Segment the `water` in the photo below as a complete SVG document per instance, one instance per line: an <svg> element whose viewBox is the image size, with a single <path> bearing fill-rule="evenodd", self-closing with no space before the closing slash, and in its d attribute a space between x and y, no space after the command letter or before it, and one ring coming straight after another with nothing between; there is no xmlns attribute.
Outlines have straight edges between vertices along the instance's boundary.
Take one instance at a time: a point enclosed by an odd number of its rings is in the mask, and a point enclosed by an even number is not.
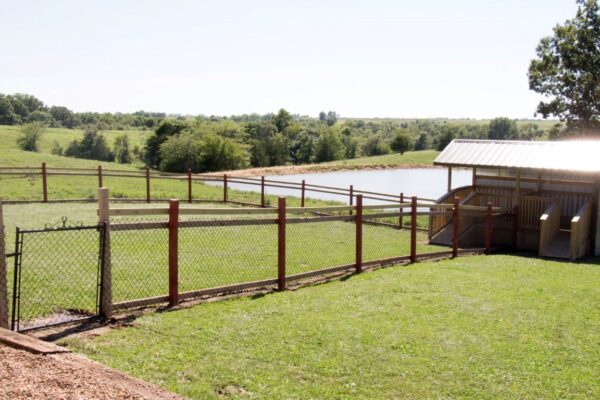
<svg viewBox="0 0 600 400"><path fill-rule="evenodd" d="M446 193L447 185L447 170L443 168L428 168L422 169L365 170L361 171L344 171L320 173L311 173L295 175L268 176L264 179L301 183L303 178L307 184L314 184L335 187L348 188L353 185L354 189L398 195L402 192L407 196L415 195L424 198L436 199ZM454 188L471 184L472 174L470 170L454 169L452 175L452 187ZM307 190L306 197L322 200L348 201L347 196L315 192ZM296 189L266 187L266 194L300 197L300 191ZM250 191L260 191L260 186L248 185L236 183L229 183L228 186L235 189ZM364 204L376 204L376 201L365 199Z"/></svg>

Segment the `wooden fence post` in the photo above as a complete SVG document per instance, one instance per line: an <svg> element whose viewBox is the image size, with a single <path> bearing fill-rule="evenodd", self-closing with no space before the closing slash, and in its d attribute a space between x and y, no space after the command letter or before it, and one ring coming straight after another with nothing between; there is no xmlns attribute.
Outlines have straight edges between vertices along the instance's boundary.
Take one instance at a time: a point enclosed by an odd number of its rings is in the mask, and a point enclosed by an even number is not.
<svg viewBox="0 0 600 400"><path fill-rule="evenodd" d="M403 208L400 208L399 211L399 229L403 229ZM401 204L404 203L404 194L402 193L400 193L400 202Z"/></svg>
<svg viewBox="0 0 600 400"><path fill-rule="evenodd" d="M411 219L410 250L410 262L412 263L416 262L417 252L416 250L417 246L417 240L416 236L417 230L417 197L412 195L411 202Z"/></svg>
<svg viewBox="0 0 600 400"><path fill-rule="evenodd" d="M265 179L264 175L262 176L261 177L261 207L265 207Z"/></svg>
<svg viewBox="0 0 600 400"><path fill-rule="evenodd" d="M2 202L0 199L0 328L8 329L9 327L8 311L9 307L8 290L8 274L6 258L5 235L3 220L3 209Z"/></svg>
<svg viewBox="0 0 600 400"><path fill-rule="evenodd" d="M352 206L353 206L353 197L354 199L353 190L353 185L350 185L349 190L349 205ZM352 210L350 210L349 215L352 215Z"/></svg>
<svg viewBox="0 0 600 400"><path fill-rule="evenodd" d="M486 222L485 245L485 252L486 254L490 254L491 250L492 236L492 203L488 201L487 205L486 218Z"/></svg>
<svg viewBox="0 0 600 400"><path fill-rule="evenodd" d="M148 166L146 166L145 174L146 176L146 199L147 203L150 203L151 199L150 190L150 171Z"/></svg>
<svg viewBox="0 0 600 400"><path fill-rule="evenodd" d="M301 185L301 207L305 207L305 181L303 178Z"/></svg>
<svg viewBox="0 0 600 400"><path fill-rule="evenodd" d="M190 169L188 169L188 203L191 204L192 202L192 170Z"/></svg>
<svg viewBox="0 0 600 400"><path fill-rule="evenodd" d="M179 299L178 282L178 237L179 215L179 200L175 199L171 199L169 202L169 217L168 226L169 236L168 251L169 281L169 306L172 307L178 304Z"/></svg>
<svg viewBox="0 0 600 400"><path fill-rule="evenodd" d="M227 203L228 199L228 183L227 174L224 174L223 177L223 202L226 203Z"/></svg>
<svg viewBox="0 0 600 400"><path fill-rule="evenodd" d="M43 198L43 202L46 203L48 202L48 198L47 181L47 171L46 164L44 161L42 164L42 180Z"/></svg>
<svg viewBox="0 0 600 400"><path fill-rule="evenodd" d="M362 266L363 234L363 199L361 194L356 196L356 209L355 224L356 230L355 247L355 258L356 272L358 273L362 272Z"/></svg>
<svg viewBox="0 0 600 400"><path fill-rule="evenodd" d="M105 319L110 318L112 311L112 290L111 267L111 248L110 235L109 192L108 188L99 188L99 208L98 212L99 218L99 225L104 227L101 260L101 282L100 286L101 290L100 297L100 316Z"/></svg>
<svg viewBox="0 0 600 400"><path fill-rule="evenodd" d="M286 198L281 195L278 199L278 279L278 290L284 290L286 286Z"/></svg>
<svg viewBox="0 0 600 400"><path fill-rule="evenodd" d="M100 164L98 167L98 186L99 188L103 187L103 176L102 167Z"/></svg>
<svg viewBox="0 0 600 400"><path fill-rule="evenodd" d="M453 245L452 254L453 258L458 256L459 238L460 219L459 208L460 200L458 196L454 196L453 219L453 234L452 241Z"/></svg>

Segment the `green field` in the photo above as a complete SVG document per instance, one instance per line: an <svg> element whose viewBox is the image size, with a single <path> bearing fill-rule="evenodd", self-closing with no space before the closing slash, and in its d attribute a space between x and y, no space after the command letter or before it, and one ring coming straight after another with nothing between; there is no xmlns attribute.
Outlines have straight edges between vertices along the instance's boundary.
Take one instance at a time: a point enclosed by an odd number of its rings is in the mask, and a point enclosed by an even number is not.
<svg viewBox="0 0 600 400"><path fill-rule="evenodd" d="M356 168L372 166L380 166L399 167L408 165L415 166L430 166L439 153L437 150L424 150L422 151L410 151L403 154L397 153L389 154L385 155L342 160L314 165L316 169L320 168L322 166L341 166L349 168Z"/></svg>
<svg viewBox="0 0 600 400"><path fill-rule="evenodd" d="M68 339L65 343L72 349L110 366L194 399L222 398L325 399L589 399L600 397L598 370L600 363L600 269L597 263L563 263L516 256L478 256L433 263L422 263L361 274L350 279L282 293L203 304L187 309L145 315L129 326L100 335Z"/></svg>

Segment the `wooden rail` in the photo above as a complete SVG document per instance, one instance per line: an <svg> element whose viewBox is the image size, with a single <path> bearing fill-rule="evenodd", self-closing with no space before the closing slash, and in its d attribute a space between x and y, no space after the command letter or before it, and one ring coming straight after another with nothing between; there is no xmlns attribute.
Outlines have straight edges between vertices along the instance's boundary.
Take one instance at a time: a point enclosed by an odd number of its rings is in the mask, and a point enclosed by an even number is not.
<svg viewBox="0 0 600 400"><path fill-rule="evenodd" d="M570 252L570 258L573 260L577 259L587 254L590 246L590 229L592 222L592 202L587 202L579 209L576 215L572 218L571 223Z"/></svg>

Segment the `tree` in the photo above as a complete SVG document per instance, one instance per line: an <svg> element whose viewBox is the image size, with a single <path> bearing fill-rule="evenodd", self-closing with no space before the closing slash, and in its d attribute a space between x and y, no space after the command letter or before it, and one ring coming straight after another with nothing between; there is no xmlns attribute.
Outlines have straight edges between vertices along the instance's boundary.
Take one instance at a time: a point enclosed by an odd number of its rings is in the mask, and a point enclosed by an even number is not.
<svg viewBox="0 0 600 400"><path fill-rule="evenodd" d="M0 125L12 125L16 124L20 122L20 116L14 112L14 108L7 96L0 94Z"/></svg>
<svg viewBox="0 0 600 400"><path fill-rule="evenodd" d="M37 122L25 124L21 126L21 133L17 139L17 143L19 147L23 150L28 151L32 151L37 152L39 147L39 141L43 133L45 128L44 124Z"/></svg>
<svg viewBox="0 0 600 400"><path fill-rule="evenodd" d="M144 160L147 165L154 168L158 168L161 162L161 157L160 146L170 137L178 134L188 127L184 121L170 119L162 121L156 129L153 135L149 136L146 142L144 150Z"/></svg>
<svg viewBox="0 0 600 400"><path fill-rule="evenodd" d="M491 120L488 129L488 139L499 140L506 140L519 138L518 137L519 134L517 125L515 121L505 117L501 117Z"/></svg>
<svg viewBox="0 0 600 400"><path fill-rule="evenodd" d="M395 135L390 145L394 152L399 152L403 155L405 151L408 151L412 145L410 136L406 133L400 130L396 130Z"/></svg>
<svg viewBox="0 0 600 400"><path fill-rule="evenodd" d="M567 129L573 134L600 134L600 23L599 6L597 0L576 0L579 5L575 18L555 27L553 36L542 38L536 50L537 58L530 63L528 76L530 89L548 97L547 101L540 102L536 111L545 118L551 115L556 116L567 123Z"/></svg>
<svg viewBox="0 0 600 400"><path fill-rule="evenodd" d="M187 172L188 169L192 169L195 173L199 171L197 160L199 149L198 142L191 133L185 132L180 134L168 137L160 146L159 150L160 154L159 158L160 162L159 168L161 171L176 172Z"/></svg>
<svg viewBox="0 0 600 400"><path fill-rule="evenodd" d="M319 162L332 161L342 159L344 155L344 149L342 141L339 133L333 131L328 129L322 133L318 141L317 141L315 153L316 153L316 161Z"/></svg>
<svg viewBox="0 0 600 400"><path fill-rule="evenodd" d="M327 114L325 121L326 122L328 126L334 126L337 121L337 113L333 111L329 111Z"/></svg>
<svg viewBox="0 0 600 400"><path fill-rule="evenodd" d="M427 150L431 148L431 140L428 134L424 133L421 133L417 139L413 148L417 151L423 150Z"/></svg>
<svg viewBox="0 0 600 400"><path fill-rule="evenodd" d="M65 156L71 157L104 161L114 161L114 156L107 144L105 137L101 134L98 131L95 127L87 127L84 132L83 137L81 141L75 140L70 143L64 153Z"/></svg>
<svg viewBox="0 0 600 400"><path fill-rule="evenodd" d="M383 139L380 134L374 134L376 135L371 135L363 146L362 150L365 155L370 156L382 155L389 154L391 150L390 145L386 143Z"/></svg>
<svg viewBox="0 0 600 400"><path fill-rule="evenodd" d="M293 118L291 114L283 108L279 110L278 114L274 117L273 122L279 132L284 132L288 126L289 127L293 122Z"/></svg>
<svg viewBox="0 0 600 400"><path fill-rule="evenodd" d="M113 148L114 157L116 162L121 163L131 163L131 155L129 137L125 135L116 136Z"/></svg>

